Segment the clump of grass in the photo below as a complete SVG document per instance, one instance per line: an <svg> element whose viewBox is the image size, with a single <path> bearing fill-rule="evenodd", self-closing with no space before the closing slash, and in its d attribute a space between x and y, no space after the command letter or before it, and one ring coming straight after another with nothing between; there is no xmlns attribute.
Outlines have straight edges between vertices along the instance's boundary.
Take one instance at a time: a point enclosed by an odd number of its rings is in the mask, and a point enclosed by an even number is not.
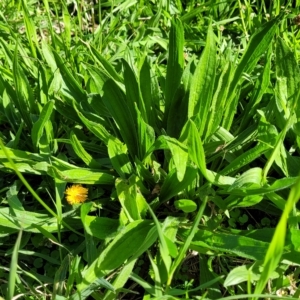
<svg viewBox="0 0 300 300"><path fill-rule="evenodd" d="M20 297L27 299L161 299L219 299L299 296L297 285L299 269L298 193L299 189L299 108L298 27L293 21L298 11L290 4L231 1L223 2L136 1L93 3L80 1L55 3L27 1L1 3L0 50L1 67L0 88L1 135L0 154L2 204L0 208L0 223L3 252L1 295L9 299ZM186 268L191 257L195 266L192 271ZM37 4L40 15L34 15Z"/></svg>

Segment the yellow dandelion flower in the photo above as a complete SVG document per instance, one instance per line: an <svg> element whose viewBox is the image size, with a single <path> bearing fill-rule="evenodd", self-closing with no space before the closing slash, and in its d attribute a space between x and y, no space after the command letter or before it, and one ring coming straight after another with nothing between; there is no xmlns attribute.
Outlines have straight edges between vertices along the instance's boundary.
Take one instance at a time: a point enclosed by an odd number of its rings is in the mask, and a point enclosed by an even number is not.
<svg viewBox="0 0 300 300"><path fill-rule="evenodd" d="M88 197L88 189L81 186L82 185L76 184L69 187L67 188L65 192L67 202L72 205L82 203L86 201Z"/></svg>

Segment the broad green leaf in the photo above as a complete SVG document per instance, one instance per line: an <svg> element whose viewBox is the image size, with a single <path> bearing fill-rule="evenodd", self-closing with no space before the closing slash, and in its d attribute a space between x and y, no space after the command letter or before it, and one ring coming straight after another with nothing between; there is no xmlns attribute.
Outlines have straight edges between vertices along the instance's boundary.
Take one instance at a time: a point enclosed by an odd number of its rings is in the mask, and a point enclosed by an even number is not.
<svg viewBox="0 0 300 300"><path fill-rule="evenodd" d="M275 144L278 137L278 131L276 127L268 122L265 117L264 115L260 120L258 124L257 130L257 134L256 138L258 141L263 143L269 146L269 148L273 148Z"/></svg>
<svg viewBox="0 0 300 300"><path fill-rule="evenodd" d="M257 204L258 203L263 200L263 196L259 195L250 195L242 198L239 196L234 196L233 194L233 197L229 197L222 201L222 207L224 210L239 207L250 207Z"/></svg>
<svg viewBox="0 0 300 300"><path fill-rule="evenodd" d="M78 157L82 159L88 167L93 168L100 168L101 166L96 160L92 158L92 156L88 153L86 151L76 136L76 134L72 131L71 130L70 137L71 144L72 146L74 151L78 156Z"/></svg>
<svg viewBox="0 0 300 300"><path fill-rule="evenodd" d="M64 94L63 95L71 99L74 99L78 104L82 101L86 101L86 92L83 90L78 81L74 75L74 72L69 69L66 65L66 64L62 59L60 55L55 51L53 50L52 52L54 56L57 65L60 71L62 80L64 85L62 87L60 91Z"/></svg>
<svg viewBox="0 0 300 300"><path fill-rule="evenodd" d="M256 146L255 146L239 156L237 158L230 162L230 164L225 167L220 173L225 175L230 173L236 170L238 170L242 167L248 165L263 154L267 152L271 148L267 145L262 143L260 143Z"/></svg>
<svg viewBox="0 0 300 300"><path fill-rule="evenodd" d="M209 250L208 249L219 252L219 251L232 254L241 257L254 260L263 260L266 250L268 249L269 243L250 238L236 234L227 233L223 232L218 232L206 230L198 230L191 244L191 249L200 251L200 252ZM188 235L188 231L179 229L179 236L185 239Z"/></svg>
<svg viewBox="0 0 300 300"><path fill-rule="evenodd" d="M71 47L71 17L68 10L67 6L65 2L62 2L63 19L64 25L63 37L64 41L65 50L66 54L69 54L69 50Z"/></svg>
<svg viewBox="0 0 300 300"><path fill-rule="evenodd" d="M113 139L113 137L107 130L103 125L91 121L87 118L74 106L75 110L76 110L77 114L80 119L89 130L97 137L107 145L109 140L112 139Z"/></svg>
<svg viewBox="0 0 300 300"><path fill-rule="evenodd" d="M53 101L49 101L43 108L40 114L38 121L36 121L33 125L31 132L31 136L33 144L36 148L37 148L42 135L46 124L49 120L51 116L53 109L54 103Z"/></svg>
<svg viewBox="0 0 300 300"><path fill-rule="evenodd" d="M32 19L28 10L27 3L25 0L22 0L22 7L24 15L25 26L27 38L31 49L31 53L34 58L36 58L37 57L36 48L38 48L38 44L39 45L37 36L36 31L37 31L34 24L33 19Z"/></svg>
<svg viewBox="0 0 300 300"><path fill-rule="evenodd" d="M120 225L119 221L116 219L112 219L104 217L100 217L90 216L86 215L84 219L84 226L86 231L91 235L99 239L104 240L104 239L114 237L117 233L117 231Z"/></svg>
<svg viewBox="0 0 300 300"><path fill-rule="evenodd" d="M144 216L147 209L146 203L144 197L139 192L133 176L130 179L128 184L125 180L119 179L116 180L116 188L118 197L121 204L124 210L126 215L130 222L142 219Z"/></svg>
<svg viewBox="0 0 300 300"><path fill-rule="evenodd" d="M21 120L21 116L17 114L12 99L17 97L15 91L11 88L9 84L5 83L5 84L8 88L10 91L8 94L6 87L5 88L3 84L3 94L1 98L4 113L13 131L13 132L17 133L20 128L18 124L23 124L22 127L24 126L23 122ZM0 81L1 83L1 78Z"/></svg>
<svg viewBox="0 0 300 300"><path fill-rule="evenodd" d="M78 168L74 168L70 170L60 171L60 170L53 166L49 166L47 174L54 178L57 178L65 182L79 183L84 184L96 184L113 185L115 180L114 176L107 173L101 172L98 170Z"/></svg>
<svg viewBox="0 0 300 300"><path fill-rule="evenodd" d="M230 271L226 278L224 282L224 286L226 287L239 284L239 283L246 282L250 279L252 283L252 281L257 281L259 278L259 274L254 272L253 273L252 266L246 265L242 265L244 266L240 266L236 267Z"/></svg>
<svg viewBox="0 0 300 300"><path fill-rule="evenodd" d="M155 134L154 130L151 126L146 123L137 107L135 105L135 109L137 114L137 120L138 138L140 150L140 155L142 159L144 159L147 152L151 145L154 143L155 139Z"/></svg>
<svg viewBox="0 0 300 300"><path fill-rule="evenodd" d="M169 135L173 137L178 138L183 127L186 122L188 113L188 101L191 83L194 72L196 67L195 64L195 57L192 57L189 61L182 74L182 82L175 92L168 112L168 117L166 126L166 130Z"/></svg>
<svg viewBox="0 0 300 300"><path fill-rule="evenodd" d="M282 16L275 18L270 21L266 23L254 33L251 38L239 63L236 69L233 80L231 84L231 88L235 88L242 75L243 72L250 73L256 65L258 60L261 56L268 48L276 32L279 21Z"/></svg>
<svg viewBox="0 0 300 300"><path fill-rule="evenodd" d="M103 90L102 89L104 84L104 82L109 78L101 72L98 68L92 65L86 64L86 69L90 76L90 81L94 82L92 83L94 84L89 86L93 86L93 92L98 93L100 95L104 94L99 92ZM105 111L106 109L106 108L103 104Z"/></svg>
<svg viewBox="0 0 300 300"><path fill-rule="evenodd" d="M214 94L211 105L209 109L207 128L205 135L205 141L210 135L214 134L221 122L225 107L226 107L226 102L229 92L230 86L230 82L232 79L233 70L232 65L228 62L225 66L219 78L217 88Z"/></svg>
<svg viewBox="0 0 300 300"><path fill-rule="evenodd" d="M165 281L161 279L161 274L163 270L166 270L166 268L163 260L160 259L161 257L160 253L162 252L162 247L163 246L159 245L159 251L156 258L157 264L154 260L150 252L147 253L148 255L149 260L151 264L153 274L152 276L155 282L153 294L159 297L162 297L162 283ZM168 256L168 258L168 263L170 260ZM167 273L167 271L163 272L166 273ZM142 285L143 287L143 282Z"/></svg>
<svg viewBox="0 0 300 300"><path fill-rule="evenodd" d="M262 175L262 169L257 167L255 168L249 169L248 171L244 172L241 176L237 178L235 182L228 188L228 192L232 191L233 190L238 189L249 186L249 185L252 187L260 187L261 183Z"/></svg>
<svg viewBox="0 0 300 300"><path fill-rule="evenodd" d="M9 234L17 232L22 229L27 232L40 233L41 231L35 226L32 224L37 224L49 232L57 232L58 228L57 219L53 218L49 219L49 215L27 211L15 209L14 210L15 215L13 216L11 215L11 211L8 207L4 207L0 209L0 232ZM65 218L67 223L73 225L71 226L75 229L83 227L80 223L79 219L71 219L67 218L67 215L62 216Z"/></svg>
<svg viewBox="0 0 300 300"><path fill-rule="evenodd" d="M167 71L166 75L165 94L165 113L164 117L165 119L164 123L166 124L168 117L169 112L176 92L180 84L183 70L184 62L183 50L184 44L184 35L183 26L180 20L181 19L173 18L171 24L169 36L169 41Z"/></svg>
<svg viewBox="0 0 300 300"><path fill-rule="evenodd" d="M276 74L277 80L283 82L285 86L286 95L285 104L290 110L291 114L296 108L296 112L300 111L299 110L299 106L298 101L299 95L298 93L300 81L300 73L298 65L294 54L291 50L286 44L283 39L279 37L276 44Z"/></svg>
<svg viewBox="0 0 300 300"><path fill-rule="evenodd" d="M157 232L152 230L153 226L153 222L139 220L128 224L101 253L97 261L96 261L88 268L84 274L83 282L78 285L77 288L80 292L90 284L93 283L97 278L102 277L110 273L114 270L122 265L125 261L129 259L128 263L130 263L130 259L134 260L149 248L157 239Z"/></svg>
<svg viewBox="0 0 300 300"><path fill-rule="evenodd" d="M111 163L115 170L119 175L120 177L124 179L129 176L133 173L133 169L127 154L127 149L126 145L121 143L120 141L115 138L116 139L109 139L107 147L108 149L108 153Z"/></svg>
<svg viewBox="0 0 300 300"><path fill-rule="evenodd" d="M0 160L6 158L5 153L6 150L10 158L14 160L31 161L43 162L46 158L46 156L26 151L18 150L5 147L5 152L4 149L0 149Z"/></svg>
<svg viewBox="0 0 300 300"><path fill-rule="evenodd" d="M203 52L199 61L192 80L190 93L189 98L188 114L188 118L195 116L195 120L200 136L202 136L208 119L207 119L212 99L215 79L216 65L216 53L217 49L215 40L215 36L212 29L212 25L210 25L208 30L206 44L205 48Z"/></svg>
<svg viewBox="0 0 300 300"><path fill-rule="evenodd" d="M86 44L87 47L91 52L96 61L100 66L100 72L104 72L105 75L110 78L117 82L123 82L123 80L121 76L119 75L115 69L111 64L105 57L100 54L100 52L93 47Z"/></svg>
<svg viewBox="0 0 300 300"><path fill-rule="evenodd" d="M278 191L288 188L295 184L297 177L291 177L289 178L284 178L276 180L273 184L264 186L265 187L258 188L254 186L255 187L242 187L238 189L232 189L228 192L229 191L220 191L220 194L228 194L244 196L253 195L262 195L275 192Z"/></svg>
<svg viewBox="0 0 300 300"><path fill-rule="evenodd" d="M113 118L127 147L129 152L132 157L139 156L137 137L137 131L135 125L134 117L130 111L126 101L124 93L120 89L116 83L110 79L105 82L103 89L104 93L103 97L103 101Z"/></svg>
<svg viewBox="0 0 300 300"><path fill-rule="evenodd" d="M50 46L44 39L41 44L42 48L42 51L44 58L46 61L52 72L54 74L57 69L57 65L54 58L54 55Z"/></svg>
<svg viewBox="0 0 300 300"><path fill-rule="evenodd" d="M70 258L70 267L69 274L68 278L66 282L66 290L65 294L67 297L70 296L71 292L73 292L74 283L76 279L78 273L81 256L77 255Z"/></svg>
<svg viewBox="0 0 300 300"><path fill-rule="evenodd" d="M287 131L288 131L293 120L292 116L290 116L285 125L283 129L279 134L276 142L270 156L269 155L268 160L263 168L262 181L264 184L267 180L267 175L273 163L280 154L281 145L282 147Z"/></svg>
<svg viewBox="0 0 300 300"><path fill-rule="evenodd" d="M149 59L147 58L146 57L140 71L140 78L139 76L140 88L141 94L144 102L145 110L147 117L147 122L150 126L155 127L156 118L157 118L156 114L155 107L154 90L153 86L152 81L154 77L156 77L151 74L151 69L152 65L150 65Z"/></svg>
<svg viewBox="0 0 300 300"><path fill-rule="evenodd" d="M165 139L169 149L171 152L173 161L177 171L177 177L180 183L183 179L184 179L187 166L188 156L188 152L185 146L178 141L178 140L165 136Z"/></svg>
<svg viewBox="0 0 300 300"><path fill-rule="evenodd" d="M126 92L127 105L128 105L130 111L133 115L134 118L137 119L136 114L136 105L141 114L146 123L148 119L147 113L146 115L146 110L142 96L140 92L139 86L135 72L132 69L128 63L128 62L123 59L122 62L124 69L124 81ZM136 125L136 120L135 123Z"/></svg>
<svg viewBox="0 0 300 300"><path fill-rule="evenodd" d="M197 175L197 171L198 170L193 167L189 166L187 166L186 171L184 177L181 182L180 180L179 182L175 169L171 170L164 181L163 185L161 187L159 198L161 203L168 201L170 199L186 189L193 181L196 177Z"/></svg>
<svg viewBox="0 0 300 300"><path fill-rule="evenodd" d="M194 122L190 118L186 124L182 131L181 136L179 140L186 144L187 144L189 157L196 165L199 169L203 176L210 182L216 185L231 185L235 180L235 178L223 176L215 172L206 169L205 155L203 147L198 131Z"/></svg>
<svg viewBox="0 0 300 300"><path fill-rule="evenodd" d="M188 150L188 154L190 158L197 166L200 170L203 175L207 178L206 166L205 159L205 155L202 143L200 139L200 136L196 126L194 122L190 119L189 119L186 124L182 131L181 136L179 140L187 145Z"/></svg>
<svg viewBox="0 0 300 300"><path fill-rule="evenodd" d="M124 266L115 279L112 284L112 285L115 290L114 292L110 290L108 290L103 298L103 300L115 300L117 296L118 291L121 292L121 290L127 282L134 267L136 262L136 260L132 260L132 261Z"/></svg>
<svg viewBox="0 0 300 300"><path fill-rule="evenodd" d="M155 179L151 172L150 171L141 161L136 158L135 161L135 163L136 171L140 179L147 182L150 186L154 187L155 185Z"/></svg>
<svg viewBox="0 0 300 300"><path fill-rule="evenodd" d="M139 276L135 273L133 271L130 275L130 278L135 282L141 286L147 292L151 295L155 294L156 292L155 287L150 284L150 283Z"/></svg>
<svg viewBox="0 0 300 300"><path fill-rule="evenodd" d="M181 200L176 200L174 203L175 208L176 208L185 212L185 213L189 213L195 211L197 209L197 205L194 201L186 199L179 199Z"/></svg>
<svg viewBox="0 0 300 300"><path fill-rule="evenodd" d="M182 181L185 175L188 157L187 147L176 139L168 136L159 136L154 143L147 152L146 157L150 155L153 151L160 149L166 149L170 150L172 155L171 157L173 160L175 167L177 171L177 177L180 183L180 181Z"/></svg>
<svg viewBox="0 0 300 300"><path fill-rule="evenodd" d="M58 268L55 273L53 285L54 285L52 296L55 300L56 299L57 293L59 295L63 293L65 286L65 281L67 278L67 274L69 270L69 269L70 258L68 254L63 260Z"/></svg>

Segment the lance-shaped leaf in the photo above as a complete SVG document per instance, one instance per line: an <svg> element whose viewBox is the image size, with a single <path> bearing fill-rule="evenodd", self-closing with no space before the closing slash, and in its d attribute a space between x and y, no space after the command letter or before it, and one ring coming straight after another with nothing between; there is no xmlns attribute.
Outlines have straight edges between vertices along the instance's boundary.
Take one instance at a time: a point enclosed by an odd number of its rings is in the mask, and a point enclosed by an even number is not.
<svg viewBox="0 0 300 300"><path fill-rule="evenodd" d="M183 50L184 42L184 38L183 25L179 19L173 19L171 24L171 28L169 38L169 54L168 59L166 79L165 88L165 115L164 122L166 122L168 118L168 114L175 94L180 84L181 79L183 70L184 61Z"/></svg>
<svg viewBox="0 0 300 300"><path fill-rule="evenodd" d="M195 116L195 121L197 126L200 132L200 136L202 136L207 122L207 118L210 106L211 105L214 86L216 67L216 51L217 49L215 41L215 37L212 29L212 25L210 25L208 30L205 48L203 52L196 68L195 73L192 80L190 94L189 98L188 115L189 118Z"/></svg>

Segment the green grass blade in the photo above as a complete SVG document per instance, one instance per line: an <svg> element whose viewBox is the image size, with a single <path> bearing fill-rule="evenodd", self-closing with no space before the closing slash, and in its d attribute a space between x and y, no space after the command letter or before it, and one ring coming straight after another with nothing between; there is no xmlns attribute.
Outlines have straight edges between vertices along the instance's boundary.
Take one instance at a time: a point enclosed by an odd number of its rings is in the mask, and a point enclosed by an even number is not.
<svg viewBox="0 0 300 300"><path fill-rule="evenodd" d="M131 279L142 287L147 292L151 295L155 294L155 290L154 286L153 286L147 281L142 278L135 273L133 271L130 276Z"/></svg>
<svg viewBox="0 0 300 300"><path fill-rule="evenodd" d="M65 281L67 278L67 274L69 270L70 258L68 254L61 263L60 267L59 267L55 273L53 286L54 286L53 292L52 294L52 298L55 299L58 295L62 295L64 291L65 285Z"/></svg>
<svg viewBox="0 0 300 300"><path fill-rule="evenodd" d="M239 132L240 132L245 129L247 125L250 121L256 110L264 94L269 86L270 82L271 63L272 55L272 46L270 45L266 55L266 61L263 72L261 74L259 78L256 82L252 96L250 100L245 109L245 111L240 127Z"/></svg>
<svg viewBox="0 0 300 300"><path fill-rule="evenodd" d="M159 250L160 248L160 254L167 272L169 276L169 272L171 264L171 259L168 246L160 223L154 213L150 206L148 204L148 209L154 221L158 235L160 244Z"/></svg>
<svg viewBox="0 0 300 300"><path fill-rule="evenodd" d="M230 85L230 89L231 93L227 102L227 107L223 121L222 126L227 129L230 129L236 110L236 107L238 103L238 98L239 92L238 83L242 77L243 72L250 73L254 68L262 54L268 49L271 42L277 30L279 21L281 20L282 16L278 16L280 17L275 18L269 22L265 23L251 38L243 55L235 71L233 79Z"/></svg>
<svg viewBox="0 0 300 300"><path fill-rule="evenodd" d="M119 75L115 69L108 60L104 57L93 47L88 47L88 48L91 52L95 60L100 66L100 71L105 73L107 77L112 79L116 82L121 82L122 84L123 80L122 77Z"/></svg>
<svg viewBox="0 0 300 300"><path fill-rule="evenodd" d="M290 124L293 120L292 115L286 122L285 126L278 136L277 139L276 144L275 142L274 148L268 160L263 169L263 174L262 181L263 183L267 182L267 175L270 169L276 158L280 153L280 149L282 144L283 144L286 134L290 127Z"/></svg>
<svg viewBox="0 0 300 300"><path fill-rule="evenodd" d="M107 145L110 139L114 139L114 138L107 130L104 126L98 123L91 121L87 118L77 109L75 105L74 104L74 108L78 116L84 125L97 137L102 141L103 141L105 145Z"/></svg>
<svg viewBox="0 0 300 300"><path fill-rule="evenodd" d="M235 72L233 80L231 86L232 88L236 86L241 77L243 72L250 73L256 65L258 60L264 52L268 49L271 42L277 30L279 21L281 17L278 17L266 23L252 36L242 57Z"/></svg>
<svg viewBox="0 0 300 300"><path fill-rule="evenodd" d="M288 199L286 203L285 208L277 225L271 242L269 246L265 257L263 267L264 265L263 271L259 280L256 285L254 293L258 294L262 292L269 278L271 273L275 270L279 263L284 250L287 224L287 222L289 215L293 209L294 206L298 201L300 197L300 177L298 177L297 181L291 190ZM254 297L253 299L258 299Z"/></svg>
<svg viewBox="0 0 300 300"><path fill-rule="evenodd" d="M39 45L35 26L31 17L30 16L28 9L27 4L25 0L22 0L22 5L24 16L25 25L27 38L30 46L32 56L35 58L37 57L36 48Z"/></svg>
<svg viewBox="0 0 300 300"><path fill-rule="evenodd" d="M14 294L16 281L18 264L18 255L21 242L22 235L22 231L19 231L19 232L13 251L11 261L9 273L9 278L7 295L7 299L12 299L14 298Z"/></svg>
<svg viewBox="0 0 300 300"><path fill-rule="evenodd" d="M172 265L170 271L168 279L167 286L170 286L175 272L176 270L182 262L188 249L189 249L191 243L194 237L201 219L208 200L208 196L206 196L199 209L196 216L187 238L179 251L179 253Z"/></svg>
<svg viewBox="0 0 300 300"><path fill-rule="evenodd" d="M89 226L86 226L86 218L92 207L92 204L93 203L89 202L82 205L81 204L80 213L80 217L82 222L85 229L84 233L85 237L86 259L89 267L92 263L92 262L96 260L98 255L96 245L96 241L91 233Z"/></svg>
<svg viewBox="0 0 300 300"><path fill-rule="evenodd" d="M105 294L103 298L103 300L114 300L117 298L118 294L124 286L128 280L136 262L136 260L132 260L132 261L124 266L115 279L112 285L114 287L115 291L115 292L108 290Z"/></svg>
<svg viewBox="0 0 300 300"><path fill-rule="evenodd" d="M66 4L65 1L62 1L63 18L64 26L64 30L63 35L65 51L66 54L69 55L71 46L71 17L70 15Z"/></svg>

